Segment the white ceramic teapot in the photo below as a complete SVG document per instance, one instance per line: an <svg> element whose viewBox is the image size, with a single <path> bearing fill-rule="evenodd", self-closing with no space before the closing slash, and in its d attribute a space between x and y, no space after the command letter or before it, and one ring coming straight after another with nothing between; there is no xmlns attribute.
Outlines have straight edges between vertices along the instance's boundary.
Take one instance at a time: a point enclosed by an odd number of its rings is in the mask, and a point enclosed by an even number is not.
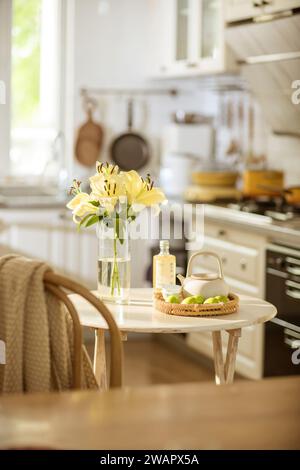
<svg viewBox="0 0 300 470"><path fill-rule="evenodd" d="M186 277L179 274L177 276L182 285L184 297L200 295L206 298L218 296L228 296L229 288L224 280L222 263L218 255L213 252L204 252L200 251L193 254L190 258L188 263ZM196 257L203 256L214 256L218 260L219 268L219 273L199 273L191 274L192 264Z"/></svg>

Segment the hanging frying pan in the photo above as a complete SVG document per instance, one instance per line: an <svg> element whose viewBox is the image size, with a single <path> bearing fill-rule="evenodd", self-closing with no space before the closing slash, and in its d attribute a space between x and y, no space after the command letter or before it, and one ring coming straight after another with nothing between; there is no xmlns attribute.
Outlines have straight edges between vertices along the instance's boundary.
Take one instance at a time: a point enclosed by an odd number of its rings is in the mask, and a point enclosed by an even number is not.
<svg viewBox="0 0 300 470"><path fill-rule="evenodd" d="M127 120L128 131L120 135L112 142L110 150L111 158L114 163L118 165L120 169L125 171L134 170L138 170L145 166L150 158L149 147L147 142L141 135L136 132L132 131L133 119L133 99L128 99Z"/></svg>

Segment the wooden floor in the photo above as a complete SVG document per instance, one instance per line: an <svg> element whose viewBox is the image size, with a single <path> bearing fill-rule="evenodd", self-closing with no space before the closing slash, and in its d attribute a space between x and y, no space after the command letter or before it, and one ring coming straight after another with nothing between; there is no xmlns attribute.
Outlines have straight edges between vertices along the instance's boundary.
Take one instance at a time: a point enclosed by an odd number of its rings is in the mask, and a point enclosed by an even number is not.
<svg viewBox="0 0 300 470"><path fill-rule="evenodd" d="M139 386L153 384L168 384L186 382L208 381L213 380L213 370L200 364L195 360L178 351L176 347L151 339L139 340L141 339L130 339L124 343L124 385L131 386ZM89 343L87 347L92 358L93 350L93 344Z"/></svg>

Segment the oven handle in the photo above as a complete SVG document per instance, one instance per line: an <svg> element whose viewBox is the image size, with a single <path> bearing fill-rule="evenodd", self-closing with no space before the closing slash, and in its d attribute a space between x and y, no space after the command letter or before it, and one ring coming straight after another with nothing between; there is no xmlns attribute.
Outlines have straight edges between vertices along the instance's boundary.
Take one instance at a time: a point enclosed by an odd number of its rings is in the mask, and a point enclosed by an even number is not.
<svg viewBox="0 0 300 470"><path fill-rule="evenodd" d="M294 340L290 338L286 337L284 339L284 343L290 347L292 349L296 349L300 348L300 340Z"/></svg>
<svg viewBox="0 0 300 470"><path fill-rule="evenodd" d="M300 300L300 291L295 291L290 289L286 289L286 292L285 290L286 295L294 299Z"/></svg>
<svg viewBox="0 0 300 470"><path fill-rule="evenodd" d="M289 329L285 328L284 331L284 343L290 347L292 349L296 349L300 348L300 337L299 333L297 333Z"/></svg>
<svg viewBox="0 0 300 470"><path fill-rule="evenodd" d="M299 268L288 266L286 269L287 272L294 275L299 276L300 276L300 268Z"/></svg>

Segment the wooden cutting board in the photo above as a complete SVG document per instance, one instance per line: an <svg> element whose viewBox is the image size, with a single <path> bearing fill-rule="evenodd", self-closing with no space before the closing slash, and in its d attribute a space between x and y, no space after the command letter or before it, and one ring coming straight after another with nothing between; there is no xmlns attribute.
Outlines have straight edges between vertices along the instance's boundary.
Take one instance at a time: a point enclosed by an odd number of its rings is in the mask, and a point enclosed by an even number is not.
<svg viewBox="0 0 300 470"><path fill-rule="evenodd" d="M77 134L77 138L75 146L75 156L79 163L86 167L90 167L94 166L99 157L103 142L104 132L102 126L98 123L93 120L93 112L96 106L95 102L91 101L85 102L85 110L87 115L87 119L85 123L80 127Z"/></svg>

